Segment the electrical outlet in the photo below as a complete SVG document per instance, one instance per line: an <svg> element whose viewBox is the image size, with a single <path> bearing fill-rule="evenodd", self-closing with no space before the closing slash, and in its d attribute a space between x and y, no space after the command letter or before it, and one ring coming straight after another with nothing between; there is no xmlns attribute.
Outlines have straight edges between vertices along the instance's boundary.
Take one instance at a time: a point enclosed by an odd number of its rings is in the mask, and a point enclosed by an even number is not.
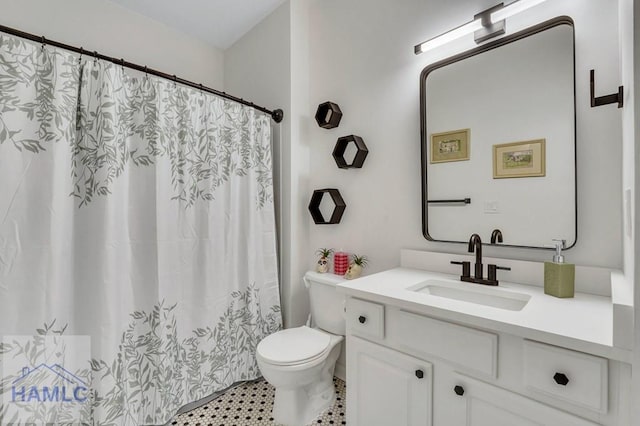
<svg viewBox="0 0 640 426"><path fill-rule="evenodd" d="M498 201L492 200L490 201L485 201L484 204L484 213L487 214L498 214L500 213L499 209L499 205Z"/></svg>

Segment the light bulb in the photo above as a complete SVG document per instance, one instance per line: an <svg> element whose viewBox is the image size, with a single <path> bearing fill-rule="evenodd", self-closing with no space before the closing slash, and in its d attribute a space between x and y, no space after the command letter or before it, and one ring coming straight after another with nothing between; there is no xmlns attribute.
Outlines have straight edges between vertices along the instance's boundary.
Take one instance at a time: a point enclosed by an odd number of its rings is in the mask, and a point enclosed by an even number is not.
<svg viewBox="0 0 640 426"><path fill-rule="evenodd" d="M492 13L491 14L491 22L495 23L503 20L521 12L539 4L547 0L518 0Z"/></svg>
<svg viewBox="0 0 640 426"><path fill-rule="evenodd" d="M420 53L436 48L466 35L474 32L482 28L482 24L481 19L476 19L436 37L429 40L419 45L419 51L417 48L416 53Z"/></svg>

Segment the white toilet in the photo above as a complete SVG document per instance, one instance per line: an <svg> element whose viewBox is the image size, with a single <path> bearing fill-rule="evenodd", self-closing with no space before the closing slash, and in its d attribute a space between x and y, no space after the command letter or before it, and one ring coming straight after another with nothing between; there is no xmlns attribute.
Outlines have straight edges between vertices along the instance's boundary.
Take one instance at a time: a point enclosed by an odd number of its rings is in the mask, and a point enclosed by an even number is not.
<svg viewBox="0 0 640 426"><path fill-rule="evenodd" d="M263 339L257 346L257 363L266 381L275 387L275 398L272 415L276 424L291 426L306 426L333 404L335 397L333 378L335 364L340 354L342 341L345 333L344 304L344 297L336 291L336 284L344 280L334 274L321 274L314 272L308 272L303 279L309 291L311 314L314 329L306 326L282 330Z"/></svg>

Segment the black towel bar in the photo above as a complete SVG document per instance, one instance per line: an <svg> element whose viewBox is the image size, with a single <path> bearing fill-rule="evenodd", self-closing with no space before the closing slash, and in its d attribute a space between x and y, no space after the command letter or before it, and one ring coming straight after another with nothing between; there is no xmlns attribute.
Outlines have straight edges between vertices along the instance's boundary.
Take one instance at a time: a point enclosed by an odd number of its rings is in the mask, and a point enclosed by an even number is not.
<svg viewBox="0 0 640 426"><path fill-rule="evenodd" d="M434 203L450 204L457 203L471 204L471 199L469 198L463 198L465 199L461 199L441 200L427 200L427 203L431 204Z"/></svg>

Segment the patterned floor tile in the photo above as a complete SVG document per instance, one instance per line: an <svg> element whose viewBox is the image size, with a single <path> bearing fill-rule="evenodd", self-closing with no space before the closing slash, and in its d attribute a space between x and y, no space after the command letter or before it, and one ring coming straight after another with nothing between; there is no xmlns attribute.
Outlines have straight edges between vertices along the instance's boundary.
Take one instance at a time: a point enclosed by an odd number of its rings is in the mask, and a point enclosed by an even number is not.
<svg viewBox="0 0 640 426"><path fill-rule="evenodd" d="M271 415L275 391L273 387L262 379L245 383L229 390L215 399L204 405L177 416L168 424L183 426L274 426L275 424ZM345 425L346 399L345 382L337 378L334 378L337 397L334 405L309 425Z"/></svg>

